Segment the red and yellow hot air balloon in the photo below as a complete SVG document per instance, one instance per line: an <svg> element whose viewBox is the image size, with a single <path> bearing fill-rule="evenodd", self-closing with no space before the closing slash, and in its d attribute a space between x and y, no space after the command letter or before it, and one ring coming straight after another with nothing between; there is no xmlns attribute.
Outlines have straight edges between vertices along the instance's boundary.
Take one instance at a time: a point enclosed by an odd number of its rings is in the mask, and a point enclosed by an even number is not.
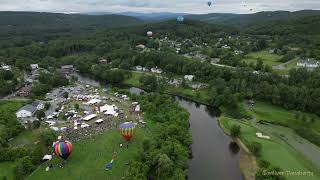
<svg viewBox="0 0 320 180"><path fill-rule="evenodd" d="M69 157L72 151L72 145L69 141L65 140L64 141L60 141L54 144L54 153L58 156L64 159L65 160Z"/></svg>
<svg viewBox="0 0 320 180"><path fill-rule="evenodd" d="M121 135L128 141L130 141L133 136L134 128L135 130L135 125L131 122L127 122L120 124L120 126L119 127Z"/></svg>

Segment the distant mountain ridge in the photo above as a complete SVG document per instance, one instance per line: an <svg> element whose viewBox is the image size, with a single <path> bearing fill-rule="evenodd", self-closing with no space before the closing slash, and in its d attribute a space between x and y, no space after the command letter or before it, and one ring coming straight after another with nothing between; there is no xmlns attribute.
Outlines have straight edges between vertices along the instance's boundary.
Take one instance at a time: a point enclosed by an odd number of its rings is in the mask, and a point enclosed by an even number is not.
<svg viewBox="0 0 320 180"><path fill-rule="evenodd" d="M263 23L271 21L280 20L291 20L303 17L320 15L320 10L302 10L300 11L291 12L289 11L273 11L267 12L269 11L260 12L252 14L233 14L215 13L199 15L187 15L186 18L190 18L189 19L202 21L208 23L220 23L232 25L244 25L244 26L256 23Z"/></svg>
<svg viewBox="0 0 320 180"><path fill-rule="evenodd" d="M4 12L0 12L0 26L10 25L13 26L21 26L25 25L30 26L45 25L50 26L54 26L58 24L63 25L70 26L68 25L77 26L82 26L80 27L89 26L101 26L108 27L128 25L132 25L143 22L139 19L134 17L128 16L111 14L109 15L103 15L95 16L79 14L71 14L53 13L31 12L8 12L2 11Z"/></svg>

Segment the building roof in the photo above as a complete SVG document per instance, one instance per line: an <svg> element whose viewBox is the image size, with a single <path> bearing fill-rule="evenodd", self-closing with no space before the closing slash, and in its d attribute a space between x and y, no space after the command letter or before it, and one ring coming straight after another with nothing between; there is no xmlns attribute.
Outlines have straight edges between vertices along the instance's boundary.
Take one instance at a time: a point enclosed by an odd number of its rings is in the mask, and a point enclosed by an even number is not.
<svg viewBox="0 0 320 180"><path fill-rule="evenodd" d="M23 106L23 107L19 109L19 111L23 110L28 111L32 113L34 113L36 111L36 107L35 107L31 105L27 105Z"/></svg>
<svg viewBox="0 0 320 180"><path fill-rule="evenodd" d="M44 104L42 101L38 100L35 101L31 104L35 107L36 107L40 104Z"/></svg>
<svg viewBox="0 0 320 180"><path fill-rule="evenodd" d="M65 65L60 67L62 68L60 69L68 69L73 68L73 65Z"/></svg>

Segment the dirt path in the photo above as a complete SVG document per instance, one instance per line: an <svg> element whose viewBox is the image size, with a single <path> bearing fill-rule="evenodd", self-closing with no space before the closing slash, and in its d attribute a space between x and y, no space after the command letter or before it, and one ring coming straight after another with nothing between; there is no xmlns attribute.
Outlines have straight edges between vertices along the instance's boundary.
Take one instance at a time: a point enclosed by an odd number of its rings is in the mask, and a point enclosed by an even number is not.
<svg viewBox="0 0 320 180"><path fill-rule="evenodd" d="M240 153L239 168L240 168L245 180L255 180L255 175L258 169L258 167L255 156L251 154L248 148L243 144L241 140L237 138L236 141L239 146L240 146Z"/></svg>

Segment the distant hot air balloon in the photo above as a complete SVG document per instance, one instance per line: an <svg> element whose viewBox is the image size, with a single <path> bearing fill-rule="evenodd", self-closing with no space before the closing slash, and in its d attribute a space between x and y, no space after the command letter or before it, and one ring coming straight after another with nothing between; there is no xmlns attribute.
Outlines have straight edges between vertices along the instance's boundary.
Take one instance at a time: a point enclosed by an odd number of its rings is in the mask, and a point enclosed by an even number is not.
<svg viewBox="0 0 320 180"><path fill-rule="evenodd" d="M72 145L69 141L65 140L66 141L58 141L58 142L54 144L54 153L58 156L64 159L65 161L68 158L72 151Z"/></svg>
<svg viewBox="0 0 320 180"><path fill-rule="evenodd" d="M148 31L147 34L147 36L151 37L153 34L153 32L152 31Z"/></svg>
<svg viewBox="0 0 320 180"><path fill-rule="evenodd" d="M133 132L135 128L135 125L131 122L124 122L126 123L122 123L119 127L121 135L128 141L130 141L130 140L133 136Z"/></svg>
<svg viewBox="0 0 320 180"><path fill-rule="evenodd" d="M184 17L182 16L178 16L177 19L178 22L183 22L184 21Z"/></svg>
<svg viewBox="0 0 320 180"><path fill-rule="evenodd" d="M212 4L212 1L208 1L207 4L209 6L213 5Z"/></svg>

